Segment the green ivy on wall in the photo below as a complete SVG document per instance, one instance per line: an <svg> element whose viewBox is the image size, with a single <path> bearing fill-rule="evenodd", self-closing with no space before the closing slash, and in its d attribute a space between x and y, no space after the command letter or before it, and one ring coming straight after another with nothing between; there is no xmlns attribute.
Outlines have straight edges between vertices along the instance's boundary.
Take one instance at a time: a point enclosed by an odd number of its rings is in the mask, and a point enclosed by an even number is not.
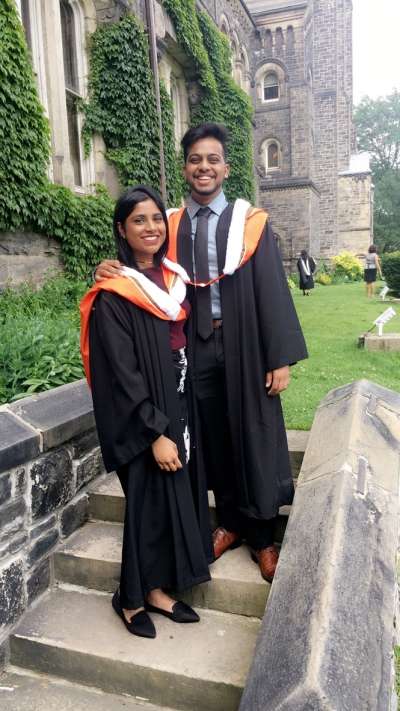
<svg viewBox="0 0 400 711"><path fill-rule="evenodd" d="M86 150L90 150L90 140L93 133L101 133L106 146L106 157L116 168L121 185L128 186L137 183L147 183L158 189L160 181L158 120L153 79L149 59L149 51L147 37L141 24L134 15L127 15L119 22L100 25L91 37L89 91L89 101L83 108L85 115L84 133ZM163 132L165 154L168 201L171 205L181 200L181 181L178 174L177 159L174 143L173 116L172 105L166 90L161 86Z"/></svg>
<svg viewBox="0 0 400 711"><path fill-rule="evenodd" d="M179 45L183 48L187 57L191 60L195 73L195 78L199 85L201 94L201 101L192 108L192 124L213 121L221 121L223 116L217 84L203 40L195 5L195 0L163 0L163 5L174 24Z"/></svg>
<svg viewBox="0 0 400 711"><path fill-rule="evenodd" d="M113 202L105 189L100 187L96 195L79 197L66 188L53 184L48 180L47 171L50 155L48 124L38 96L27 45L14 0L2 0L0 9L0 231L17 230L31 230L58 238L62 247L62 254L66 270L73 276L87 278L101 257L113 254L112 220Z"/></svg>
<svg viewBox="0 0 400 711"><path fill-rule="evenodd" d="M46 182L46 171L50 154L49 131L43 108L38 100L36 87L28 55L24 34L17 12L14 0L3 0L0 7L0 184L0 230L13 229L30 220L34 201L33 197L44 189Z"/></svg>
<svg viewBox="0 0 400 711"><path fill-rule="evenodd" d="M174 23L178 41L192 62L201 93L200 100L192 109L191 119L194 125L203 122L213 121L225 123L230 131L229 161L231 165L231 172L225 188L226 195L230 199L241 197L254 201L253 149L252 144L252 122L253 110L251 102L246 93L236 85L231 76L230 50L227 39L217 28L205 12L197 13L195 0L163 0L163 4Z"/></svg>
<svg viewBox="0 0 400 711"><path fill-rule="evenodd" d="M50 157L49 128L38 96L29 53L14 0L3 0L0 7L0 230L32 230L59 238L67 272L86 279L101 257L114 254L112 230L113 201L103 187L98 187L96 194L79 197L67 188L53 184L48 180L47 171ZM81 107L85 114L84 135L85 149L89 153L92 133L101 133L105 142L108 160L115 166L122 186L143 181L159 187L159 135L153 81L149 61L147 35L139 22L133 15L126 15L121 21L100 26L91 38L90 86L88 103ZM164 0L164 6L174 22L179 43L191 62L193 70L192 78L199 84L200 100L192 110L192 122L224 121L230 130L232 139L230 147L231 176L227 184L227 197L253 197L251 106L247 95L236 86L230 75L230 51L227 42L205 13L196 14L195 0ZM180 204L184 190L179 160L175 149L173 105L162 82L160 88L168 199L169 205Z"/></svg>

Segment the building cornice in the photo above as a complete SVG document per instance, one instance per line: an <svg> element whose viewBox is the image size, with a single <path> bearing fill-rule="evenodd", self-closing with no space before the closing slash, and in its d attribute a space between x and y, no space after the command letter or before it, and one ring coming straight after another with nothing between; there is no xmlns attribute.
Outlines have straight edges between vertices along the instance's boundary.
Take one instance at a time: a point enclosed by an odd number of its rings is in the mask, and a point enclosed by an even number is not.
<svg viewBox="0 0 400 711"><path fill-rule="evenodd" d="M272 184L267 177L260 180L260 188L263 192L272 191L281 191L301 189L310 189L320 197L320 192L314 182L314 181L309 178L304 177L302 178L294 178L275 180Z"/></svg>
<svg viewBox="0 0 400 711"><path fill-rule="evenodd" d="M306 9L308 6L308 2L305 0L304 2L295 4L288 2L288 4L284 6L276 8L266 9L255 11L251 13L254 18L259 18L265 16L277 15L285 12L289 12Z"/></svg>

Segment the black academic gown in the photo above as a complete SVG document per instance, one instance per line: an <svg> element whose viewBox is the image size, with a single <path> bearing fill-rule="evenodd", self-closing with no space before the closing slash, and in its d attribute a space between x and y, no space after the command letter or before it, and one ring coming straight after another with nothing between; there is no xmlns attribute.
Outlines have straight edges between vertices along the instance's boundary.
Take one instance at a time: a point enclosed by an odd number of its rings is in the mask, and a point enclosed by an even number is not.
<svg viewBox="0 0 400 711"><path fill-rule="evenodd" d="M269 397L265 387L266 372L297 362L307 356L307 351L278 250L271 228L267 224L255 253L249 261L232 275L224 277L219 281L222 313L228 416L233 452L234 468L232 484L236 489L239 508L244 515L255 518L268 519L275 517L280 506L291 503L293 496L293 486L285 428L279 396ZM186 211L182 216L177 237L177 260L193 278L190 219ZM228 232L234 204L229 204L220 217L217 228L216 239L220 274L224 265ZM196 398L195 359L196 308L194 307L188 325L188 354L192 402ZM200 443L200 425L195 419L192 429L197 438L196 460L198 476L203 467L202 450L208 443ZM193 287L188 294L195 306L196 293Z"/></svg>
<svg viewBox="0 0 400 711"><path fill-rule="evenodd" d="M310 274L307 276L301 257L297 262L297 266L299 273L299 288L302 290L309 290L314 288L314 281L313 276L315 269L315 262L310 256L309 261Z"/></svg>
<svg viewBox="0 0 400 711"><path fill-rule="evenodd" d="M208 518L208 503L204 487L198 487L197 492L202 495L195 502L203 527L201 534L197 522L187 465L173 474L160 470L152 455L151 444L162 433L177 443L181 463L186 461L182 430L179 420L181 414L170 345L168 322L157 318L116 294L101 292L96 300L90 320L90 367L95 418L106 471L117 470L128 496L129 522L125 518L124 549L130 548L125 565L128 569L130 599L124 601L126 606L138 607L149 590L159 587L182 590L209 579L207 560L213 559Z"/></svg>

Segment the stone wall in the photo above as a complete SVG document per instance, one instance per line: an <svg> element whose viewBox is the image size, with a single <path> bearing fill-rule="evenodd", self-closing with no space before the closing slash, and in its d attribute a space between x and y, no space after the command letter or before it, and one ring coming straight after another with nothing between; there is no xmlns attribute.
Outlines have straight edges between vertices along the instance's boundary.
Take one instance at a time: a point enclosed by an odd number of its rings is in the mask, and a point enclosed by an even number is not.
<svg viewBox="0 0 400 711"><path fill-rule="evenodd" d="M51 554L59 541L67 537L87 519L88 507L87 485L94 477L104 472L102 459L94 426L91 396L85 381L78 381L0 408L0 668L2 653L5 658L6 641L12 627L34 600L50 586L52 578Z"/></svg>
<svg viewBox="0 0 400 711"><path fill-rule="evenodd" d="M288 272L296 272L296 262L302 249L306 249L316 256L319 256L318 241L319 227L318 223L319 215L319 197L318 193L309 181L300 182L297 186L292 186L290 190L285 186L281 188L271 186L264 180L260 187L260 201L270 214L271 222L274 232L279 235L279 245L285 268Z"/></svg>
<svg viewBox="0 0 400 711"><path fill-rule="evenodd" d="M62 268L60 243L52 238L28 232L18 232L14 233L0 233L0 291L8 284L16 284L28 281L36 283L42 282L47 274L57 272Z"/></svg>
<svg viewBox="0 0 400 711"><path fill-rule="evenodd" d="M371 173L354 175L344 175L339 177L338 196L338 222L339 226L338 245L338 252L345 250L361 255L366 253L371 242L371 211L370 207L372 198L371 194L372 188Z"/></svg>

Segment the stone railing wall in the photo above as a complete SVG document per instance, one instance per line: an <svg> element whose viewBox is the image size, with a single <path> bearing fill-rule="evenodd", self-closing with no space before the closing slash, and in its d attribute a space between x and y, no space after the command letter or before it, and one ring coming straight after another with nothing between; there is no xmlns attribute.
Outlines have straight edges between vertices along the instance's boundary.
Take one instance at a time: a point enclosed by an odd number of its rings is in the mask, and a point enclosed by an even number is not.
<svg viewBox="0 0 400 711"><path fill-rule="evenodd" d="M327 395L317 409L301 470L277 570L267 604L255 654L239 711L345 711L393 711L398 708L394 689L394 647L398 640L396 560L399 540L400 410L400 394L364 380L334 390Z"/></svg>
<svg viewBox="0 0 400 711"><path fill-rule="evenodd" d="M52 581L51 555L58 542L69 535L87 519L88 507L87 484L104 470L94 424L91 395L85 381L83 380L0 407L0 667L7 653L7 638L12 627L35 599L49 587Z"/></svg>

